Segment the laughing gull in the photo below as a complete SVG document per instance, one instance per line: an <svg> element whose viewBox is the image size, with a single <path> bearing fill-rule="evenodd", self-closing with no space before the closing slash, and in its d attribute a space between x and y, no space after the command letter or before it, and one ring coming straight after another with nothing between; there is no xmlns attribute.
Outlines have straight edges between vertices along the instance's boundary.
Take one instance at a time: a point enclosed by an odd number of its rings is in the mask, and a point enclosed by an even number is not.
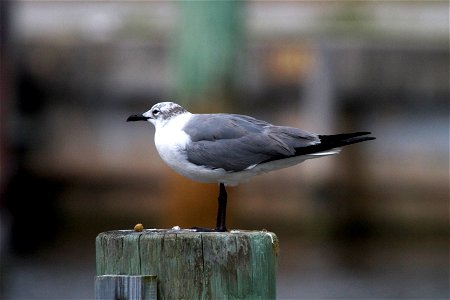
<svg viewBox="0 0 450 300"><path fill-rule="evenodd" d="M213 231L227 231L225 224L227 196L225 185L232 186L259 174L295 165L309 159L336 154L340 151L340 147L369 140L376 139L367 135L371 132L360 132L332 135L319 135L291 127L273 125L269 123L246 115L230 114L192 114L176 103L170 102L162 102L155 105L146 113L128 116L127 121L150 121L155 127L155 143L158 153L165 163L178 173L195 181L209 183L219 183L219 204L216 227Z"/></svg>

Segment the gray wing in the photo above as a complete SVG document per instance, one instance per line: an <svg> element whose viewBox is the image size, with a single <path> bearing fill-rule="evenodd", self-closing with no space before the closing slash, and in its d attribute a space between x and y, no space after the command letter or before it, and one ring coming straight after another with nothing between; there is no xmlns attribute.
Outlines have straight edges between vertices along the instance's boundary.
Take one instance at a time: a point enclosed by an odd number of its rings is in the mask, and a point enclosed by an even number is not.
<svg viewBox="0 0 450 300"><path fill-rule="evenodd" d="M266 161L288 157L295 156L297 149L317 144L319 140L318 136L292 127L275 126L263 121L247 116L231 114L205 114L193 116L183 129L191 138L192 143L187 146L186 151L188 160L193 163L215 169L220 168L230 172L239 171Z"/></svg>

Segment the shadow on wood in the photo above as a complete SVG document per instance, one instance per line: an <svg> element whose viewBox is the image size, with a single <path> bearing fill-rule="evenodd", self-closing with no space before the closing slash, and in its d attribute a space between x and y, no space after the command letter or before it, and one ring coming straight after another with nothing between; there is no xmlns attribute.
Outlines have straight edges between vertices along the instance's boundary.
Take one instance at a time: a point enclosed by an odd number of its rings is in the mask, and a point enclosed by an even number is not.
<svg viewBox="0 0 450 300"><path fill-rule="evenodd" d="M158 299L276 299L276 270L278 250L278 240L275 234L264 231L235 231L220 233L201 233L188 230L146 230L139 232L129 230L104 232L98 235L96 241L96 251L97 275L157 275L157 281Z"/></svg>

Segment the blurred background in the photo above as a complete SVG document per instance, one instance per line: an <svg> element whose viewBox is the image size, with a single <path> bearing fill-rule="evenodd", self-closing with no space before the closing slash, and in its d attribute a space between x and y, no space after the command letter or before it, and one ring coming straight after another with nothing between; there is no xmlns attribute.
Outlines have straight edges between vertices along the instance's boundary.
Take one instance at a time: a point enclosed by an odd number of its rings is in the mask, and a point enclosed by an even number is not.
<svg viewBox="0 0 450 300"><path fill-rule="evenodd" d="M229 191L228 228L273 230L279 237L281 246L277 291L279 299L336 298L447 299L449 295L449 13L448 1L307 1L171 2L0 1L0 31L1 36L0 227L0 299L85 299L94 297L95 256L94 241L99 232L118 229L132 229L137 222L148 228L214 226L218 186L194 183L174 173L160 160L153 143L154 128L148 123L125 123L129 114L146 112L154 103L171 100L183 105L192 112L223 112L248 114L274 123L326 134L356 131L372 131L377 140L349 146L340 155L306 162L294 167L258 177Z"/></svg>

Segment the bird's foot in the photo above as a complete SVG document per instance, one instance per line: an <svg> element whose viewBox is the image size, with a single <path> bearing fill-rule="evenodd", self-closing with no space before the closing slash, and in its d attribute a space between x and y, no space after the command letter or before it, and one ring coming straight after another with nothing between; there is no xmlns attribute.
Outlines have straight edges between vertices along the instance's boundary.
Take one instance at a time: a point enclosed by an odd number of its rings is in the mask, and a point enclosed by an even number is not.
<svg viewBox="0 0 450 300"><path fill-rule="evenodd" d="M190 229L195 231L196 232L226 232L229 231L225 228L218 228L210 229L212 228L195 227L191 227Z"/></svg>
<svg viewBox="0 0 450 300"><path fill-rule="evenodd" d="M229 230L225 227L217 227L213 230L216 232L226 232Z"/></svg>

